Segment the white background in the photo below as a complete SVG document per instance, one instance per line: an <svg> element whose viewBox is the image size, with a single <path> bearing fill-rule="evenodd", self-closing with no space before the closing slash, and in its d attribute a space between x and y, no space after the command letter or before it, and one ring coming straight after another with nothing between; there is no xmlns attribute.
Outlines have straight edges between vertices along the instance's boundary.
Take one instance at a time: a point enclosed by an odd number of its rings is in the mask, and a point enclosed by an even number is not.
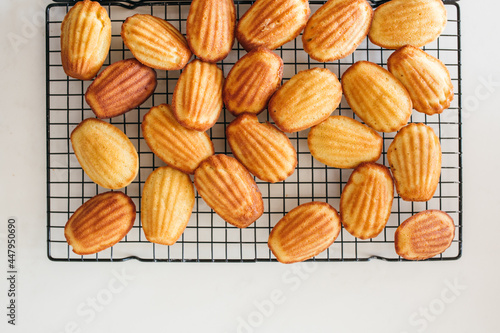
<svg viewBox="0 0 500 333"><path fill-rule="evenodd" d="M191 332L235 332L243 320L247 323L240 332L484 332L500 332L499 320L500 222L498 211L500 207L500 109L500 52L498 17L500 2L495 0L460 1L462 11L463 85L464 108L463 113L463 182L463 258L453 262L391 263L376 261L365 263L320 263L309 266L272 264L160 264L131 261L124 263L57 263L49 261L46 255L45 82L43 13L47 0L1 0L0 5L0 73L0 240L0 267L6 271L6 223L9 216L18 217L18 326L7 325L7 287L5 273L0 274L0 332L123 332L148 331ZM26 42L15 48L6 37L9 31L26 37ZM107 304L93 311L90 303L96 296ZM122 283L114 276L124 274L129 277ZM36 27L29 31L27 21ZM422 312L430 309L427 318ZM459 284L459 289L449 286Z"/></svg>

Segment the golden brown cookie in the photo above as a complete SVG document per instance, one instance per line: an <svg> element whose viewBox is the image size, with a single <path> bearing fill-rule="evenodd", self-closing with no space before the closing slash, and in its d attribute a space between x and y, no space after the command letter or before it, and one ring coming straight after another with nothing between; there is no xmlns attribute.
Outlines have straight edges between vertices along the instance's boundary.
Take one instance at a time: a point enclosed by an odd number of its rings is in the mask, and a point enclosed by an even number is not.
<svg viewBox="0 0 500 333"><path fill-rule="evenodd" d="M438 38L445 28L447 20L447 14L442 0L392 0L378 7L375 11L369 35L371 42L379 46L390 49L395 49L407 45L412 45L418 47L424 46Z"/></svg>
<svg viewBox="0 0 500 333"><path fill-rule="evenodd" d="M213 155L202 162L199 167L195 170L194 179L194 183L199 194L210 207L223 219L229 223L239 228L246 228L260 217L263 213L264 206L261 193L258 188L251 174L234 158L224 155Z"/></svg>
<svg viewBox="0 0 500 333"><path fill-rule="evenodd" d="M214 154L214 150L213 145L209 137L206 133L188 129L179 124L174 116L170 106L166 104L162 104L151 108L149 112L144 117L141 126L144 138L149 147L159 158L170 166L186 173L193 174L198 165L206 158Z"/></svg>
<svg viewBox="0 0 500 333"><path fill-rule="evenodd" d="M312 258L327 249L336 239L341 229L341 225L338 213L333 207L326 203L322 202L311 202L301 205L293 209L284 216L276 225L272 230L269 236L268 245L275 257L282 263L293 263L303 261Z"/></svg>
<svg viewBox="0 0 500 333"><path fill-rule="evenodd" d="M454 96L453 87L448 69L440 60L413 46L404 46L396 51L388 58L387 63L389 71L403 84L410 94L413 104L414 109L420 112L430 115L441 113L449 107Z"/></svg>
<svg viewBox="0 0 500 333"><path fill-rule="evenodd" d="M368 239L376 237L384 228L390 217L394 193L394 184L390 172L385 166L374 163L361 163L353 172L350 177L341 194L340 205L340 209L341 221L345 229L352 235L361 239Z"/></svg>
<svg viewBox="0 0 500 333"><path fill-rule="evenodd" d="M234 115L238 115L245 112L258 114L266 108L269 100L273 94L280 86L283 72L283 60L274 53L265 48L260 47L253 50L237 61L230 71L225 82L223 90L223 98L226 108Z"/></svg>
<svg viewBox="0 0 500 333"><path fill-rule="evenodd" d="M114 245L124 238L131 229L136 218L136 208L131 198L121 192L106 192L95 196L86 202L75 211L66 224L64 230L65 237L69 245L73 247L73 252L80 255L87 255L97 253Z"/></svg>
<svg viewBox="0 0 500 333"><path fill-rule="evenodd" d="M304 50L314 59L321 62L328 62L344 58L355 51L355 50L367 36L372 21L373 11L369 3L365 0L329 0L314 13L308 21L303 33L302 38Z"/></svg>
<svg viewBox="0 0 500 333"><path fill-rule="evenodd" d="M200 131L205 131L212 127L218 119L223 106L222 95L222 88L224 81L224 77L221 69L214 64L205 62L195 59L187 65L180 75L174 90L172 102L172 109L175 117L180 124L189 129Z"/></svg>
<svg viewBox="0 0 500 333"><path fill-rule="evenodd" d="M197 57L206 62L216 62L225 58L231 50L234 42L234 37L236 17L234 4L233 0L192 0L186 24L186 38L190 48Z"/></svg>
<svg viewBox="0 0 500 333"><path fill-rule="evenodd" d="M117 116L137 107L147 100L153 93L157 85L156 72L152 69L142 64L135 59L126 59L114 63L101 72L88 88L85 94L85 100L98 118L109 118Z"/></svg>
<svg viewBox="0 0 500 333"><path fill-rule="evenodd" d="M139 161L137 152L134 146L127 136L118 128L104 121L92 118L90 118L81 122L72 132L70 138L74 152L82 168L92 181L101 186L108 189L118 189L129 185L135 178L138 172L139 166Z"/></svg>
<svg viewBox="0 0 500 333"><path fill-rule="evenodd" d="M80 80L89 80L96 76L103 64L109 52L111 41L111 22L106 10L99 3L94 1L84 0L76 3L65 16L61 26L61 57L63 69L67 75Z"/></svg>
<svg viewBox="0 0 500 333"><path fill-rule="evenodd" d="M147 179L144 185L141 202L141 217L142 227L146 237L151 242L166 245L174 245L184 231L189 221L195 201L195 197L194 188L189 176L181 171L168 167L160 167L151 173Z"/></svg>
<svg viewBox="0 0 500 333"><path fill-rule="evenodd" d="M412 104L410 96L405 87L388 71L374 63L363 61L359 61L353 65L343 74L341 79L343 92L347 102L354 113L358 116L368 125L377 131L384 132L394 132L407 124L412 112Z"/></svg>
<svg viewBox="0 0 500 333"><path fill-rule="evenodd" d="M276 124L282 131L290 133L301 131L310 127L318 124L330 116L330 115L339 105L342 98L342 88L336 76L326 68L313 68L299 72L283 85L278 90L271 98L268 108L269 114L273 119Z"/></svg>
<svg viewBox="0 0 500 333"><path fill-rule="evenodd" d="M423 260L431 258L445 251L452 243L455 233L455 226L453 220L449 215L442 211L436 210L427 210L414 215L403 222L396 230L394 241L397 254L407 260Z"/></svg>
<svg viewBox="0 0 500 333"><path fill-rule="evenodd" d="M271 50L275 49L296 38L304 28L310 15L309 1L305 0L257 0L245 13L240 19L236 29L236 37L241 45L248 51L261 46L265 47Z"/></svg>
<svg viewBox="0 0 500 333"><path fill-rule="evenodd" d="M146 65L153 68L163 70L178 70L183 68L188 62L192 55L187 42L183 35L171 24L163 19L146 14L137 14L128 17L122 25L121 34L123 40L125 44L137 60Z"/></svg>
<svg viewBox="0 0 500 333"><path fill-rule="evenodd" d="M308 135L308 145L312 156L322 163L335 168L354 168L363 162L374 162L378 160L382 152L383 144L383 139L377 132L370 128L351 118L343 116L331 116L316 126L312 127Z"/></svg>
<svg viewBox="0 0 500 333"><path fill-rule="evenodd" d="M241 115L230 123L226 130L226 134L227 140L235 157L253 174L261 180L273 183L282 181L291 175L294 171L297 164L297 154L290 140L284 133L268 122L263 124L259 122L257 116L245 113Z"/></svg>
<svg viewBox="0 0 500 333"><path fill-rule="evenodd" d="M431 128L423 124L411 123L400 130L395 137L388 149L387 154L388 161L393 175L397 191L401 198L408 201L427 201L432 198L438 186L441 170L441 165L442 157L439 139Z"/></svg>

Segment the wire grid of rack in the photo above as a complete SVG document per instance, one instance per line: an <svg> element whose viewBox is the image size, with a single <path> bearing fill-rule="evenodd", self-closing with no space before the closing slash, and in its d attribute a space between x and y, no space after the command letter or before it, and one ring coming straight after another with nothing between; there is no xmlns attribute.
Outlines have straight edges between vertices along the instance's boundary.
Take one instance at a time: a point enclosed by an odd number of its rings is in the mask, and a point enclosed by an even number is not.
<svg viewBox="0 0 500 333"><path fill-rule="evenodd" d="M298 154L298 165L294 174L283 182L271 184L255 179L263 195L265 211L261 218L246 229L239 229L226 223L197 195L193 213L184 234L174 246L157 245L147 241L142 230L140 216L142 188L147 177L154 169L165 164L152 153L141 136L140 124L144 115L152 106L170 102L180 71L158 71L158 85L154 94L142 106L108 121L124 131L137 149L140 160L139 174L131 184L122 190L133 199L137 208L137 219L132 229L124 239L111 248L94 255L79 256L72 252L64 237L64 226L74 211L88 199L107 190L93 183L83 171L73 153L69 137L72 130L84 119L94 116L84 99L84 94L90 83L67 77L62 69L60 57L60 24L73 2L49 4L46 14L47 167L47 252L49 259L56 261L106 262L133 259L158 262L252 262L277 261L267 247L268 236L273 226L289 211L298 205L311 201L325 201L338 209L341 192L353 170L327 167L315 160L309 152L307 144L308 130L288 135ZM391 261L403 261L394 251L394 232L403 221L412 215L426 209L442 209L454 219L456 226L455 237L450 248L442 254L429 260L455 260L462 255L462 203L460 13L458 4L453 1L445 1L448 17L447 27L438 40L426 46L423 50L442 60L450 71L454 87L455 97L450 108L440 115L429 116L413 111L410 122L422 122L432 127L440 139L443 155L441 179L434 198L426 203L407 202L395 195L391 216L383 232L376 238L369 240L358 240L343 229L332 246L311 260L320 261L366 261L374 258ZM136 13L150 14L166 19L184 33L190 1L128 1L124 2L102 1L112 21L112 40L110 52L103 68L114 62L132 57L120 38L121 23L128 17ZM384 66L392 50L386 50L372 44L366 39L353 54L344 59L329 63L317 63L302 50L301 36L274 51L284 59L283 83L299 71L314 67L327 67L339 77L353 63L360 60L368 60ZM232 155L225 138L225 128L235 118L224 109L217 124L208 132L214 144L215 152ZM245 52L236 40L231 54L218 64L226 76L232 66ZM385 133L383 154L378 162L387 166L386 151L396 133ZM254 1L235 1L237 17L241 17ZM341 104L334 113L356 118L343 98ZM310 1L311 13L316 10L326 1ZM265 111L258 116L261 121L271 120Z"/></svg>

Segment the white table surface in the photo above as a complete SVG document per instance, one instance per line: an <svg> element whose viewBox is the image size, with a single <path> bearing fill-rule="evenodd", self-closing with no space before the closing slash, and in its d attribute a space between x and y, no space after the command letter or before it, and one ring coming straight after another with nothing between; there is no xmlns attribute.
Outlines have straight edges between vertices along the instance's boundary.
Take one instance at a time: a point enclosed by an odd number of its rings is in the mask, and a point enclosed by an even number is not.
<svg viewBox="0 0 500 333"><path fill-rule="evenodd" d="M499 332L500 224L500 152L500 52L498 17L500 2L496 0L460 1L462 11L463 109L463 258L453 262L391 263L376 261L361 263L324 263L288 266L276 263L246 264L160 264L131 261L123 263L59 263L48 261L46 253L45 82L43 13L47 0L1 0L0 5L1 56L0 165L0 277L0 332L201 332L445 332ZM8 216L18 218L18 314L16 327L7 324L6 237ZM9 32L26 37L15 45L9 40ZM98 303L94 309L91 304L96 298Z"/></svg>

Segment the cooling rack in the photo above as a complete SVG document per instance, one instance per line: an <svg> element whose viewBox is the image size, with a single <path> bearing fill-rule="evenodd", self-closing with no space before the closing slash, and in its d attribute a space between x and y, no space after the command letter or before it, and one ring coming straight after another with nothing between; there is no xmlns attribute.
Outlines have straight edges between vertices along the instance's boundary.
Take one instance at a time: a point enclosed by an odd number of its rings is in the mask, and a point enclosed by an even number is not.
<svg viewBox="0 0 500 333"><path fill-rule="evenodd" d="M64 225L75 210L92 197L107 190L93 183L82 170L73 152L69 138L72 130L84 119L94 116L84 99L84 94L90 83L70 78L63 71L60 58L60 24L75 1L57 0L46 8L46 106L47 192L47 252L49 260L60 261L105 262L133 259L156 262L262 262L277 261L267 247L268 236L273 226L290 210L300 204L312 201L328 202L338 210L341 192L353 170L327 167L313 159L307 147L307 130L288 135L298 154L298 165L294 174L283 182L271 184L255 179L263 195L265 211L261 218L246 229L238 229L226 223L197 195L193 213L185 232L174 246L157 245L146 241L140 222L141 192L146 178L155 168L164 165L149 149L142 137L140 126L143 116L152 106L170 102L180 71L158 71L158 85L154 94L140 107L108 121L125 132L138 151L140 162L139 174L131 184L122 190L133 199L137 208L137 219L132 229L124 239L111 248L94 255L77 255L72 252L64 238ZM318 261L366 261L374 258L389 261L404 261L394 251L394 232L403 221L412 215L426 209L439 209L445 211L454 219L456 227L455 237L450 248L442 254L428 260L456 260L462 254L462 176L460 7L455 1L444 1L448 15L447 28L436 41L426 46L424 50L444 62L450 72L454 88L455 97L450 108L440 115L429 116L413 111L410 122L422 122L433 128L440 140L443 154L441 178L434 199L424 203L405 202L396 193L389 222L381 234L372 240L361 240L353 237L344 229L331 247L311 260ZM101 1L112 21L112 40L110 52L103 68L117 61L132 57L120 38L121 23L128 17L136 13L149 14L166 19L184 33L190 1L128 1ZM309 58L303 50L300 36L274 51L284 59L283 83L299 71L314 67L327 67L339 77L353 62L367 60L386 67L386 61L393 50L386 50L372 44L366 39L353 54L342 60L326 63L319 63ZM232 155L225 138L225 128L235 118L224 109L217 123L208 133L214 144L215 152ZM246 51L236 42L229 56L218 64L226 76L232 66ZM378 162L387 166L386 151L396 133L383 133L384 151ZM254 1L235 1L237 16L241 17ZM343 98L340 106L334 113L356 118ZM309 3L312 13L327 1L313 1ZM258 118L262 121L271 120L265 110ZM374 7L386 1L371 1Z"/></svg>

